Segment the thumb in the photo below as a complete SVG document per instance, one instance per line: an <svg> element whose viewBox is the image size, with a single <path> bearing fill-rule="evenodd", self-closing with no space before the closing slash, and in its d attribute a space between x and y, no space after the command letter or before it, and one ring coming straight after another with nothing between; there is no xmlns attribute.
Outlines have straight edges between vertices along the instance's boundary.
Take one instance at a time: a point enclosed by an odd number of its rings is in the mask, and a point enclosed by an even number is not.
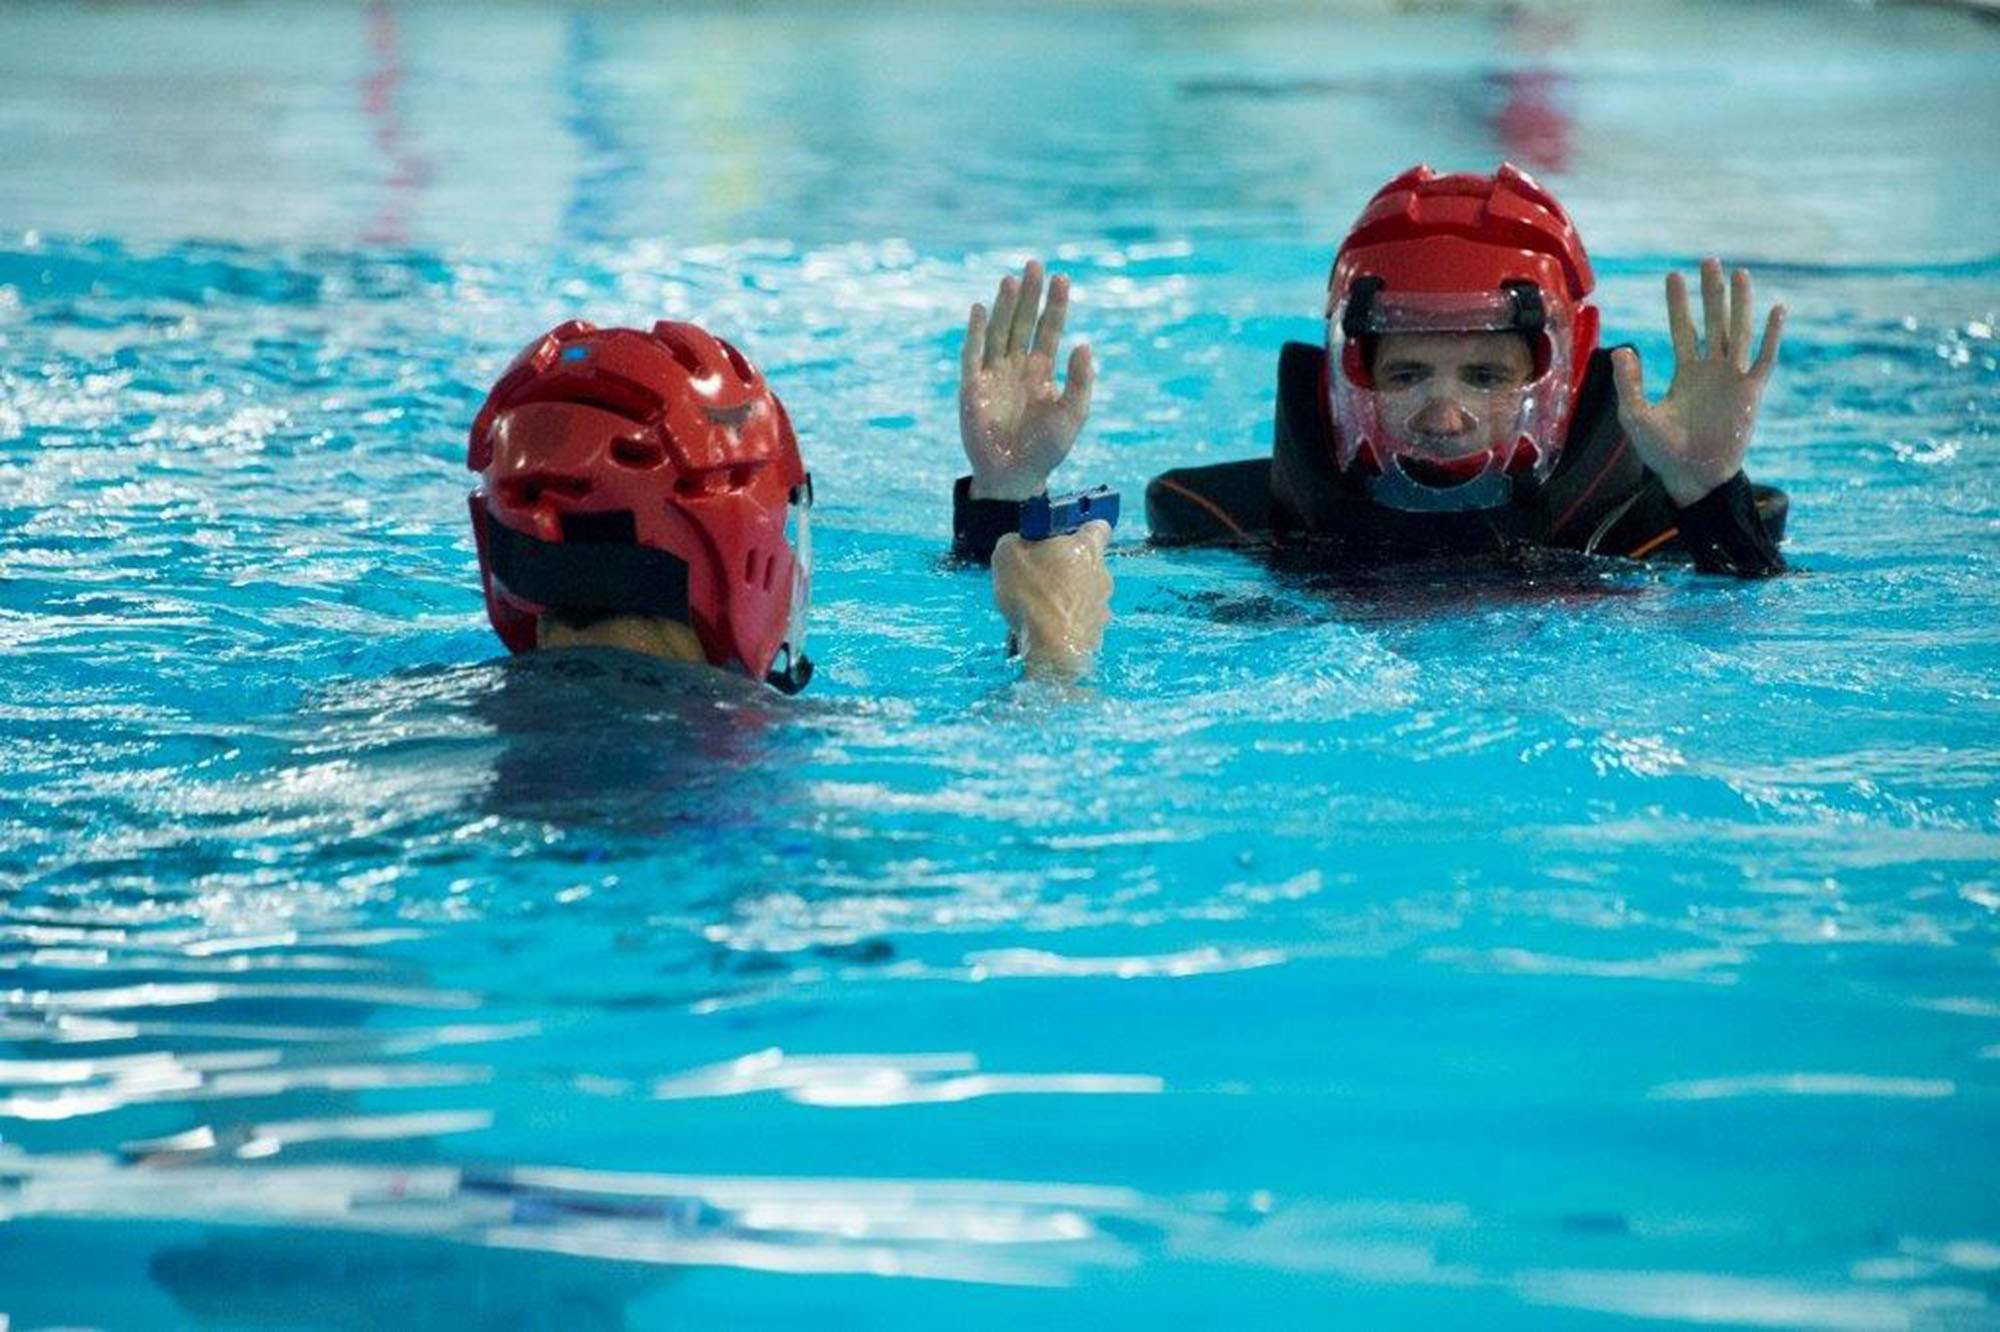
<svg viewBox="0 0 2000 1332"><path fill-rule="evenodd" d="M1097 556L1102 557L1112 538L1112 529L1108 523L1100 519L1093 519L1081 525L1077 534L1094 552Z"/></svg>
<svg viewBox="0 0 2000 1332"><path fill-rule="evenodd" d="M1088 344L1078 344L1070 354L1061 402L1064 408L1080 425L1088 415L1094 383L1094 359Z"/></svg>
<svg viewBox="0 0 2000 1332"><path fill-rule="evenodd" d="M995 604L1010 621L1018 612L1022 585L1026 576L1024 568L1027 546L1017 534L1009 533L1002 536L996 544L990 559L991 585Z"/></svg>

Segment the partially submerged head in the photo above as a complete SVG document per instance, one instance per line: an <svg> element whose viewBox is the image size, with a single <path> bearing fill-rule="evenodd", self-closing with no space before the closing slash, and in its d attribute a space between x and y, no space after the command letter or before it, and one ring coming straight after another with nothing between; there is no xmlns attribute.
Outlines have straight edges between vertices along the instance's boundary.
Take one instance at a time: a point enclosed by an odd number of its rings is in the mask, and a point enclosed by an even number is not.
<svg viewBox="0 0 2000 1332"><path fill-rule="evenodd" d="M1510 501L1519 478L1544 478L1555 463L1597 334L1597 312L1587 299L1594 281L1581 243L1561 206L1525 174L1505 164L1492 175L1437 175L1424 166L1405 172L1378 192L1344 239L1328 284L1328 397L1339 467L1364 475L1369 495L1387 506L1424 512L1490 508Z"/></svg>
<svg viewBox="0 0 2000 1332"><path fill-rule="evenodd" d="M792 690L802 687L812 671L803 650L810 575L809 509L812 491L789 420L761 375L734 347L692 324L660 322L650 330L602 329L574 320L544 335L517 357L492 390L473 424L468 465L481 475L470 506L489 618L510 651L574 644L618 645L658 656L702 661Z"/></svg>

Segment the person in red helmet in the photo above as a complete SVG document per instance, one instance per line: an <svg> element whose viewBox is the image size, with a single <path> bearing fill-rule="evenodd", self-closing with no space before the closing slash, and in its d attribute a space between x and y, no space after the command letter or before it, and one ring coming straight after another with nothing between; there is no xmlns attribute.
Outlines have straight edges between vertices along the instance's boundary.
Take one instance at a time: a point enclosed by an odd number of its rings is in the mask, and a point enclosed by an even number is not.
<svg viewBox="0 0 2000 1332"><path fill-rule="evenodd" d="M1705 331L1697 334L1685 281L1676 273L1665 283L1676 369L1664 399L1648 402L1636 351L1601 349L1590 261L1563 207L1527 174L1505 164L1491 175L1441 175L1419 165L1378 190L1341 244L1329 279L1325 346L1289 343L1281 352L1271 457L1167 472L1149 483L1145 507L1155 543L1249 542L1298 549L1338 568L1420 556L1465 555L1540 546L1633 557L1682 555L1704 571L1758 577L1780 572L1786 496L1749 483L1741 472L1762 392L1778 356L1784 310L1772 308L1753 358L1753 290L1741 269L1727 282L1715 259L1701 265ZM990 533L1006 528L1006 509L1037 492L1083 422L1074 412L1058 447L1031 448L985 426L975 383L962 383L965 447L974 469L955 496L955 551L981 560ZM1016 324L1041 301L1042 270L1031 264L1020 280L1005 279L997 302ZM1066 305L1067 287L1059 277L1049 288L1049 308Z"/></svg>
<svg viewBox="0 0 2000 1332"><path fill-rule="evenodd" d="M662 321L643 331L568 321L538 338L517 356L493 387L471 426L467 466L480 475L468 504L489 621L511 653L563 647L618 648L665 660L698 664L795 694L813 677L805 642L811 578L810 512L815 492L786 409L756 367L734 346L691 323ZM1093 534L1049 544L995 569L996 597L1038 674L1074 675L1087 668L1108 612L1109 581L1102 568L1103 538Z"/></svg>

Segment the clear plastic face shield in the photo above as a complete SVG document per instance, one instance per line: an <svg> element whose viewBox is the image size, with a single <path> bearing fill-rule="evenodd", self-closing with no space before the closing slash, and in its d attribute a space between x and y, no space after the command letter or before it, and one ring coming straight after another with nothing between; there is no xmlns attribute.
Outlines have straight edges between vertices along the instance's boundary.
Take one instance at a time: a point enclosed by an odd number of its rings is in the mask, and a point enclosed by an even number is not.
<svg viewBox="0 0 2000 1332"><path fill-rule="evenodd" d="M1361 460L1374 465L1367 485L1372 499L1385 506L1419 512L1447 512L1497 507L1511 501L1517 478L1545 476L1555 463L1571 380L1567 334L1532 283L1511 283L1489 292L1399 294L1386 290L1379 279L1364 277L1354 281L1346 299L1331 313L1329 394L1339 465L1345 470Z"/></svg>
<svg viewBox="0 0 2000 1332"><path fill-rule="evenodd" d="M787 509L785 537L793 553L792 582L785 635L771 670L770 683L787 692L798 692L810 678L812 667L805 650L812 572L810 513L814 498L812 480L809 473L804 482L791 491Z"/></svg>

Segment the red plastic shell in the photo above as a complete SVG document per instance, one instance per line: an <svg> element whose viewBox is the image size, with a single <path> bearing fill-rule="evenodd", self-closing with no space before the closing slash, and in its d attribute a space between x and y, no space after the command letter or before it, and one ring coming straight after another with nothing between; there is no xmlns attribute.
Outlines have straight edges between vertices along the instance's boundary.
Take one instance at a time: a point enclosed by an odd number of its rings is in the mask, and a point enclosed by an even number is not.
<svg viewBox="0 0 2000 1332"><path fill-rule="evenodd" d="M467 465L482 476L470 500L489 617L505 645L515 653L533 649L541 607L515 596L493 575L482 524L496 521L545 541L561 542L565 514L630 510L638 544L672 553L688 564L691 623L710 662L763 679L784 640L792 596L795 555L786 538L787 509L807 474L785 409L755 367L733 346L690 323L661 321L645 331L570 321L537 338L504 371L472 423Z"/></svg>

